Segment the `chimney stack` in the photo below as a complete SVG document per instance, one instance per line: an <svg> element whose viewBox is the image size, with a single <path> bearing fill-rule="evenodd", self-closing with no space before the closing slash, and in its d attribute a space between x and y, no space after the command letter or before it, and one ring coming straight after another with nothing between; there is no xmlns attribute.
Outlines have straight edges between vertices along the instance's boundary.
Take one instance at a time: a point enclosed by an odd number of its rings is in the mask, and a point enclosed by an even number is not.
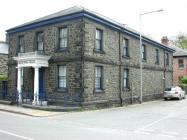
<svg viewBox="0 0 187 140"><path fill-rule="evenodd" d="M163 36L161 40L161 43L169 47L169 38L168 40L167 36Z"/></svg>

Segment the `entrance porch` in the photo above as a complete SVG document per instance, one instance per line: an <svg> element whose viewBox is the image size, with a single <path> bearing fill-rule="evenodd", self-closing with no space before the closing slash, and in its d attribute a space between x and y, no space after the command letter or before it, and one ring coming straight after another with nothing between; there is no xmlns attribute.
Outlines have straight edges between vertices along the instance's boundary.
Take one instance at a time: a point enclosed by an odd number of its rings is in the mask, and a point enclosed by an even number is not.
<svg viewBox="0 0 187 140"><path fill-rule="evenodd" d="M15 58L13 59L17 61L17 87L18 97L18 101L21 105L22 101L22 90L23 76L23 72L22 72L25 67L30 67L34 68L34 83L33 98L34 96L32 103L34 105L39 105L40 97L39 99L39 94L43 88L43 72L42 74L43 68L48 67L48 61L50 58L50 56L47 56L43 54L41 54L41 52L36 51L34 52L20 53L19 52L17 57L13 57Z"/></svg>

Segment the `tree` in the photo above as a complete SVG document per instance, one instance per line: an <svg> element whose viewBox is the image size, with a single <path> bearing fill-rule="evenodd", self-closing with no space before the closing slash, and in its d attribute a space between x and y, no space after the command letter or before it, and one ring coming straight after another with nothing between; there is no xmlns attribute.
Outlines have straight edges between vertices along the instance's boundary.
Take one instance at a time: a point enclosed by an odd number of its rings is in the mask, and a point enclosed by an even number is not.
<svg viewBox="0 0 187 140"><path fill-rule="evenodd" d="M187 34L181 33L179 33L175 40L173 40L175 46L185 49L187 49Z"/></svg>

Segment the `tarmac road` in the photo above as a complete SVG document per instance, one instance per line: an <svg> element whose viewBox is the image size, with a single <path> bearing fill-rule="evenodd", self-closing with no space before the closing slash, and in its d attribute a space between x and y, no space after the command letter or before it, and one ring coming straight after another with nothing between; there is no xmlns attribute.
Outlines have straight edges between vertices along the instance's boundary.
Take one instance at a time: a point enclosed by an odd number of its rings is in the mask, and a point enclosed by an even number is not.
<svg viewBox="0 0 187 140"><path fill-rule="evenodd" d="M139 105L132 105L125 107L107 109L90 111L66 113L59 114L55 116L45 117L34 117L0 111L0 140L116 140L120 139L125 140L187 140L187 100L176 100L166 101L160 100L158 101L149 102Z"/></svg>

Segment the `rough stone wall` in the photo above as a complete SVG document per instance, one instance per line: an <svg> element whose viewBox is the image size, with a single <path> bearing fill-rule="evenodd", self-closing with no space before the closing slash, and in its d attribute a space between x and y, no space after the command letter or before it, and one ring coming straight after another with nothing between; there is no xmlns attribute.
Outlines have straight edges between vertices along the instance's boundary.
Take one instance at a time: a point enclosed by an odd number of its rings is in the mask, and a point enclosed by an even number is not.
<svg viewBox="0 0 187 140"><path fill-rule="evenodd" d="M9 64L9 85L16 90L16 63L12 59L12 57L16 56L17 41L19 35L25 35L25 52L30 52L35 50L35 36L37 31L44 31L44 44L45 54L52 56L49 62L49 67L45 69L45 86L46 92L60 99L62 97L67 94L72 95L76 93L81 93L84 101L83 104L96 104L99 102L110 102L119 104L120 100L120 93L124 103L136 102L139 95L140 87L139 62L139 40L128 35L122 34L107 27L93 22L89 20L85 20L77 19L77 20L65 22L18 33L7 35L7 41L10 45ZM165 68L164 65L164 51L149 44L145 43L147 51L147 61L143 63L143 99L148 100L156 98L163 90L165 85L170 85L172 81L172 56L170 53L170 65ZM68 27L68 51L61 51L57 50L58 27ZM65 92L60 91L57 86L58 76L58 65L67 65L67 91ZM103 66L103 71L104 75L103 84L104 90L100 93L95 93L94 87L95 79L95 75L94 71L96 65ZM103 53L97 53L94 51L95 43L95 29L99 29L103 30ZM124 68L129 68L129 78L130 90L123 90L123 72ZM130 58L123 58L121 53L123 49L122 42L123 38L129 39L129 50ZM29 68L24 70L24 78L25 88L32 83L29 77L33 76L31 68ZM160 61L159 65L155 64L155 49L159 49ZM165 83L163 79L164 71L166 76Z"/></svg>
<svg viewBox="0 0 187 140"><path fill-rule="evenodd" d="M7 43L8 41L10 46L9 48L10 52L9 57L9 85L12 89L16 89L16 80L14 81L11 80L16 78L16 63L13 59L13 57L17 56L17 51L18 37L22 35L24 35L25 45L25 52L32 52L36 50L36 33L41 31L44 32L44 51L46 55L50 55L52 57L49 61L49 67L44 69L45 76L45 80L44 78L45 83L44 87L46 88L46 93L50 93L60 97L59 98L68 92L68 94L72 94L76 92L80 92L80 89L82 89L81 80L82 65L81 58L81 52L83 41L82 43L83 25L81 18L76 20L74 20L70 21L43 27L30 30L26 31L7 35ZM58 65L66 65L67 67L67 76L68 86L67 92L62 92L57 89L58 77L58 73L57 69ZM66 51L59 51L58 48L58 29L62 27L67 27L68 29L68 46ZM24 68L24 86L25 90L33 91L33 85L34 69L30 67L31 68Z"/></svg>
<svg viewBox="0 0 187 140"><path fill-rule="evenodd" d="M8 73L8 68L7 64L8 60L8 55L4 54L0 54L0 75L7 75Z"/></svg>
<svg viewBox="0 0 187 140"><path fill-rule="evenodd" d="M117 32L99 24L94 23L86 19L85 24L85 49L84 54L85 58L84 73L85 78L84 79L85 86L84 93L85 104L90 104L94 101L98 101L96 103L103 102L103 100L107 102L111 100L118 101L120 100L120 93L124 104L127 103L137 102L139 100L140 92L140 79L139 50L139 40L128 35ZM169 53L169 65L165 67L165 52L163 49L155 47L147 43L143 42L144 45L146 45L146 61L143 62L143 101L154 99L161 97L165 87L172 84L172 55L173 54ZM104 80L103 79L104 88L103 92L99 93L94 93L94 83L95 79L94 74L94 69L96 65L103 66ZM103 32L103 40L104 48L103 46L104 53L98 53L94 52L95 42L95 30L100 28ZM123 72L125 68L129 68L129 82L130 88L129 90L123 89ZM123 49L122 43L124 37L129 40L129 58L124 58L122 53ZM159 64L155 64L156 60L156 49L160 50L159 51ZM121 85L121 94L120 91L120 83ZM165 74L165 79L163 78Z"/></svg>
<svg viewBox="0 0 187 140"><path fill-rule="evenodd" d="M90 62L85 62L84 69L84 90L84 96L83 94L84 100L85 102L105 100L119 100L119 68L120 67L107 64L98 63ZM95 92L94 86L95 82L95 66L102 66L103 68L103 91L100 93Z"/></svg>

